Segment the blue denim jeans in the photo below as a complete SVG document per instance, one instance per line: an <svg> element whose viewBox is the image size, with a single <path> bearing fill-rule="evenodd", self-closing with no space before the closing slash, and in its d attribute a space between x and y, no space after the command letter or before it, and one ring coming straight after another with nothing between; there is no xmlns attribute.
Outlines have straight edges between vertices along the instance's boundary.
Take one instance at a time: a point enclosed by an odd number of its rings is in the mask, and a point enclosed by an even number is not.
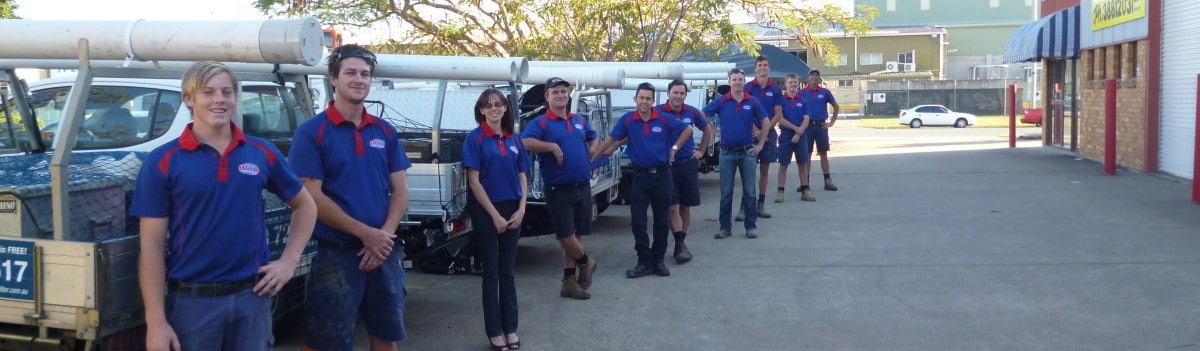
<svg viewBox="0 0 1200 351"><path fill-rule="evenodd" d="M179 338L183 350L231 350L244 351L255 350L268 351L273 343L272 329L271 298L254 294L250 287L236 293L224 296L204 297L194 297L172 292L167 295L165 306L169 322Z"/></svg>
<svg viewBox="0 0 1200 351"><path fill-rule="evenodd" d="M720 226L722 231L731 231L732 201L735 172L741 172L742 205L745 209L745 220L744 225L746 230L756 229L757 212L756 157L749 154L748 150L732 149L721 147L719 166L721 197L719 219Z"/></svg>

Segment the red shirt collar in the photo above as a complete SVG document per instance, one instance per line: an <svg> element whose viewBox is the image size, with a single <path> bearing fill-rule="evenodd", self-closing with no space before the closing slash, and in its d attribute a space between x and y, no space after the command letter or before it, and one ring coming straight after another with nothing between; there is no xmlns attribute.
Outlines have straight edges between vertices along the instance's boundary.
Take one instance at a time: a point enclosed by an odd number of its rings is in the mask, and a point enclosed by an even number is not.
<svg viewBox="0 0 1200 351"><path fill-rule="evenodd" d="M815 91L820 91L821 89L819 86L814 88L815 87L810 86L806 86L805 89L810 91L817 92Z"/></svg>
<svg viewBox="0 0 1200 351"><path fill-rule="evenodd" d="M767 88L774 84L774 81L767 79L767 83L764 87L758 83L758 80L756 76L752 82L754 86L758 86L761 88Z"/></svg>
<svg viewBox="0 0 1200 351"><path fill-rule="evenodd" d="M740 99L744 100L750 95L744 90L743 89L742 98ZM732 92L728 93L727 92L726 97L729 99L734 99L734 97L732 94Z"/></svg>
<svg viewBox="0 0 1200 351"><path fill-rule="evenodd" d="M555 114L552 110L548 109L547 109L545 114L548 118L556 120L559 119L568 119L570 116L569 112L566 117L559 116Z"/></svg>
<svg viewBox="0 0 1200 351"><path fill-rule="evenodd" d="M651 115L649 120L645 120L641 117L640 112L635 110L634 113L634 117L635 117L639 120L646 122L661 118L660 114L656 110L652 108L651 111Z"/></svg>
<svg viewBox="0 0 1200 351"><path fill-rule="evenodd" d="M201 144L194 134L193 127L194 122L189 122L179 138L180 145L184 150L191 151L197 150ZM232 133L232 145L238 144L245 141L245 136L241 129L231 122L230 126Z"/></svg>
<svg viewBox="0 0 1200 351"><path fill-rule="evenodd" d="M492 138L496 137L500 134L493 130L488 123L484 122L480 124L481 128L485 136ZM502 137L507 139L510 135L510 133L506 131L503 131Z"/></svg>
<svg viewBox="0 0 1200 351"><path fill-rule="evenodd" d="M669 102L665 104L663 104L663 110L670 112L677 113L684 112L686 109L685 105L681 104L680 109L681 110L675 111Z"/></svg>
<svg viewBox="0 0 1200 351"><path fill-rule="evenodd" d="M327 106L326 110L324 111L334 125L340 125L349 121L334 108L334 101L330 101ZM365 107L363 107L362 116L363 114L362 124L358 127L360 128L369 124L377 124L378 120L373 116L368 113Z"/></svg>

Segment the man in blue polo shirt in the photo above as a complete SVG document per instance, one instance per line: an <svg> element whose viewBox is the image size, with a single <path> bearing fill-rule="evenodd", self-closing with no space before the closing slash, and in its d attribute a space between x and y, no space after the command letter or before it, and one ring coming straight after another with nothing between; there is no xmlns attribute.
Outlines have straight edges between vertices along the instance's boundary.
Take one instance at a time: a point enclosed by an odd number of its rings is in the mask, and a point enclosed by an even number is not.
<svg viewBox="0 0 1200 351"><path fill-rule="evenodd" d="M581 241L582 235L591 235L592 198L590 181L592 168L588 156L596 145L597 134L584 117L567 112L570 99L570 83L560 77L553 77L545 83L545 96L549 106L545 114L525 125L521 137L529 152L537 153L544 186L544 191L551 222L564 253L563 257L564 267L560 296L577 299L589 299L592 276L597 266L596 261L587 255Z"/></svg>
<svg viewBox="0 0 1200 351"><path fill-rule="evenodd" d="M770 67L769 59L764 56L757 56L755 66L755 79L745 84L744 90L759 101L767 111L770 121L767 125L757 130L760 135L765 133L767 138L762 151L756 156L759 164L758 185L758 197L757 201L758 217L763 218L771 218L771 214L765 211L765 194L767 190L769 176L770 164L778 161L778 135L775 128L782 118L782 103L783 95L779 85L769 79ZM739 210L739 215L734 219L741 220L744 208Z"/></svg>
<svg viewBox="0 0 1200 351"><path fill-rule="evenodd" d="M718 115L721 135L719 168L721 185L720 224L720 232L715 235L716 240L731 237L732 197L735 176L740 171L742 184L742 206L746 207L745 226L747 238L757 238L756 227L757 214L754 164L759 153L766 141L765 137L755 138L753 130L769 124L769 113L757 100L744 91L745 74L742 70L735 68L729 71L728 81L731 90L728 94L718 97L702 110L707 116Z"/></svg>
<svg viewBox="0 0 1200 351"><path fill-rule="evenodd" d="M810 118L810 125L805 132L809 142L809 152L816 150L819 156L824 178L824 189L830 191L837 191L838 189L831 179L829 162L827 153L830 149L829 130L835 123L839 113L840 108L831 91L825 88L821 87L822 79L818 70L812 70L808 76L808 86L800 92L805 102ZM811 166L811 162L802 166L801 173L802 186L796 190L802 193L809 188L809 177ZM831 115L828 108L830 104L833 108Z"/></svg>
<svg viewBox="0 0 1200 351"><path fill-rule="evenodd" d="M395 233L406 211L408 200L406 171L412 166L400 144L395 128L387 122L367 113L363 103L370 90L372 74L376 61L375 55L361 46L350 44L337 47L327 62L330 81L334 88L334 99L323 112L304 122L296 131L290 156L299 175L317 203L319 220L315 233L319 248L310 272L306 310L307 333L304 348L308 350L349 350L353 348L357 316L362 313L372 350L394 350L397 342L406 337L403 321L406 293L402 263L402 247L395 244Z"/></svg>
<svg viewBox="0 0 1200 351"><path fill-rule="evenodd" d="M311 234L317 211L312 199L277 148L265 140L244 134L230 119L238 109L237 82L228 68L216 61L197 62L186 71L182 83L183 100L194 118L178 138L151 151L137 178L130 214L140 217L140 239L139 278L145 310L147 348L153 350L269 350L272 342L271 299L292 277ZM287 243L279 260L267 262L270 254L266 240L265 212L261 195L265 188L288 203L293 210Z"/></svg>
<svg viewBox="0 0 1200 351"><path fill-rule="evenodd" d="M698 177L698 160L706 155L708 146L710 146L714 129L700 110L685 103L689 88L682 79L675 79L668 84L668 102L655 107L661 115L671 117L695 126L703 131L701 145L697 147L693 138L689 138L676 154L671 171L673 182L671 209L671 222L675 243L673 257L678 265L690 261L693 257L685 242L690 225L690 208L701 204Z"/></svg>
<svg viewBox="0 0 1200 351"><path fill-rule="evenodd" d="M644 82L638 85L635 95L636 111L627 113L616 122L610 136L598 149L602 154L611 155L616 146L622 143L628 143L628 154L634 170L631 191L631 221L638 261L635 267L626 271L627 278L636 278L652 274L666 276L671 275L664 262L670 217L669 209L672 195L671 163L683 144L691 139L691 125L675 118L666 118L653 108L655 89L650 83ZM647 235L646 222L646 207L652 208L654 219L654 235L652 245Z"/></svg>
<svg viewBox="0 0 1200 351"><path fill-rule="evenodd" d="M780 203L784 202L787 170L792 158L795 158L799 168L803 168L809 161L808 141L804 136L806 130L810 123L806 107L799 91L801 84L800 79L796 73L787 73L785 79L786 90L783 99L783 111L784 117L780 123L780 150L777 194L775 202ZM806 189L802 194L802 201L815 201ZM804 176L802 171L797 171L803 181Z"/></svg>

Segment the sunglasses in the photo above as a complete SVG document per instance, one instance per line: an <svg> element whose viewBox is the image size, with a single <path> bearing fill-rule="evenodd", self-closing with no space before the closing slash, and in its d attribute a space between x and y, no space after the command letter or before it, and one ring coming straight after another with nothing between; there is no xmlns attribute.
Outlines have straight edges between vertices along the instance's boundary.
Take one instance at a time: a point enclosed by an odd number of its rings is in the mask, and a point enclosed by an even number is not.
<svg viewBox="0 0 1200 351"><path fill-rule="evenodd" d="M485 109L492 108L498 108L507 107L507 104L506 104L502 102L495 102L493 103L483 103L481 107L481 108Z"/></svg>
<svg viewBox="0 0 1200 351"><path fill-rule="evenodd" d="M335 63L345 58L352 57L357 57L367 61L367 63L373 66L377 64L377 59L376 55L364 49L355 47L345 48L335 53L332 59Z"/></svg>
<svg viewBox="0 0 1200 351"><path fill-rule="evenodd" d="M728 73L728 75L739 74L745 74L743 70L736 68L732 68Z"/></svg>

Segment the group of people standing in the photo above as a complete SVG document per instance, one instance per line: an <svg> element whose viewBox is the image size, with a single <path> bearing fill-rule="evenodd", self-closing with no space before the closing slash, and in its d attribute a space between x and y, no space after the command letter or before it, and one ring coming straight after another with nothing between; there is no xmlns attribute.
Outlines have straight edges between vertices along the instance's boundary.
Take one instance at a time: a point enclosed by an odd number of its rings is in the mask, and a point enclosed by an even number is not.
<svg viewBox="0 0 1200 351"><path fill-rule="evenodd" d="M183 100L194 119L179 137L149 153L135 184L131 214L140 217L141 247L139 262L139 279L145 307L147 350L268 350L273 342L271 300L290 280L311 237L319 247L311 265L305 305L307 329L305 350L353 350L357 319L361 315L370 338L371 350L393 350L406 336L403 321L406 294L402 247L396 241L396 231L408 207L407 169L411 166L392 125L366 112L364 102L370 91L377 56L359 45L346 45L336 48L327 61L328 77L336 95L325 110L298 126L288 158L268 141L244 133L231 119L238 110L238 83L229 67L213 61L194 63L182 77ZM270 262L261 192L265 189L282 198L293 210L287 243L280 258Z"/></svg>
<svg viewBox="0 0 1200 351"><path fill-rule="evenodd" d="M179 138L150 152L137 180L130 214L141 217L139 276L145 308L148 350L267 350L272 345L270 300L292 277L310 237L319 244L307 283L305 350L353 350L356 323L361 315L373 350L393 350L406 336L403 320L406 294L402 251L395 234L408 206L406 171L411 165L391 124L368 113L363 104L369 92L377 57L362 46L342 45L329 56L327 66L334 97L325 110L298 126L288 158L269 142L244 133L231 119L238 108L237 81L229 67L214 61L195 63L182 77L183 100L194 118ZM780 162L778 202L782 202L786 168L793 155L801 166L801 199L812 202L807 179L809 144L815 141L825 172L825 189L836 190L827 172L828 131L839 111L829 91L820 87L819 71L808 74L809 87L799 91L799 76L788 74L785 92L767 79L770 63L760 56L754 81L746 84L744 71L729 71L730 93L716 98L702 110L684 103L690 89L681 79L667 85L668 102L655 106L656 88L647 82L638 86L635 96L636 110L621 117L603 143L587 119L569 112L571 83L551 77L544 86L548 109L516 134L514 106L497 88L483 91L472 109L478 126L468 134L462 150L471 197L472 240L482 264L482 300L485 331L492 350L519 350L518 311L514 273L517 245L526 209L528 177L534 154L539 162L550 219L563 253L562 298L588 299L597 263L585 250L581 238L591 234L592 198L590 180L593 160L626 144L634 170L631 215L637 261L625 274L628 278L671 275L664 262L669 232L673 235L675 264L683 264L694 258L686 244L692 208L700 204L697 160L707 153L716 129L707 116L720 117L721 239L730 236L734 170L741 171L747 237L755 238L757 217L769 218L755 192L755 161L763 173L757 190L763 192L770 162ZM262 193L264 189L276 194L293 209L289 238L280 258L269 262ZM646 210L653 211L652 238L647 231ZM693 126L704 133L700 145L692 141ZM826 103L834 105L827 121Z"/></svg>
<svg viewBox="0 0 1200 351"><path fill-rule="evenodd" d="M714 99L703 109L704 115L717 117L721 133L719 166L721 197L719 217L720 230L715 236L716 240L732 236L732 202L735 176L741 174L742 200L734 220L744 222L746 238L757 238L757 219L773 217L764 207L771 163L779 163L777 193L774 203L785 202L786 173L788 166L794 157L798 165L801 186L795 190L801 193L801 201L815 201L809 186L810 159L811 151L815 150L819 155L824 175L824 190L838 191L831 178L827 152L830 148L828 130L836 122L840 109L831 92L821 86L822 80L819 71L813 70L807 75L808 86L800 89L800 76L789 72L785 79L785 90L769 79L770 63L768 57L758 56L755 65L755 78L747 83L745 72L735 68L728 72L730 92Z"/></svg>

